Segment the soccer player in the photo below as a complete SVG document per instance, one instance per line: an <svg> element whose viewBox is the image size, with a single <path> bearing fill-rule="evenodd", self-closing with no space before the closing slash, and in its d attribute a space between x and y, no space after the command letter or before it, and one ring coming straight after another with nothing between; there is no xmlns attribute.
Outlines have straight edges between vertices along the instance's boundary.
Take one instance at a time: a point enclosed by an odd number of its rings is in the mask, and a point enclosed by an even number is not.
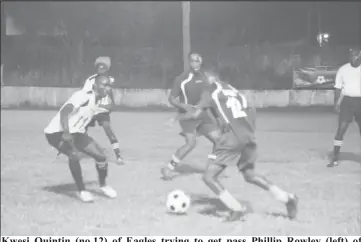
<svg viewBox="0 0 361 242"><path fill-rule="evenodd" d="M349 62L341 67L338 71L336 75L335 86L335 101L336 99L335 109L339 114L339 119L337 131L335 137L333 151L328 167L334 167L338 165L339 156L341 148L343 144L343 139L346 132L350 123L355 120L359 127L360 133L361 136L361 49L351 49L349 55Z"/></svg>
<svg viewBox="0 0 361 242"><path fill-rule="evenodd" d="M237 163L237 168L243 175L246 181L268 191L279 201L285 204L287 209L289 218L292 219L296 218L298 198L293 194L289 193L272 183L264 177L255 172L255 164L257 157L257 145L255 135L255 110L248 106L246 98L230 85L220 81L217 75L211 72L205 72L207 79L212 86L211 90L205 90L200 101L195 110L192 110L184 114L179 114L177 119L181 120L185 120L197 118L205 109L210 109L213 114L220 118L222 130L223 132L217 143L214 153L216 157L214 161L209 162L208 166L203 176L204 182L219 198L230 210L228 221L233 221L241 219L245 213L245 209L242 204L237 201L218 180L219 175L224 171L227 166L233 163Z"/></svg>
<svg viewBox="0 0 361 242"><path fill-rule="evenodd" d="M201 55L197 53L192 52L188 55L190 66L190 71L187 71L177 77L175 81L169 97L169 102L177 109L180 114L194 109L194 107L199 101L201 92L208 84L202 71L201 68L203 61ZM172 157L171 161L166 166L161 169L162 177L165 180L171 180L175 172L175 168L179 165L182 159L193 150L196 144L197 135L198 133L204 136L214 144L216 139L220 136L220 132L218 129L214 119L208 113L208 111L204 111L197 120L183 120L179 121L182 131L182 135L185 139L185 144L179 148L177 150ZM210 158L214 157L212 153L208 157Z"/></svg>
<svg viewBox="0 0 361 242"><path fill-rule="evenodd" d="M87 129L90 127L94 127L97 122L99 126L102 126L105 133L107 137L110 142L116 157L116 163L123 166L124 162L120 151L120 147L118 141L118 140L112 128L110 120L110 114L114 104L114 97L112 89L109 89L108 94L100 100L100 105L98 105L96 113L92 120L87 127ZM85 82L83 88L85 92L92 90L95 80L98 75L103 75L107 74L111 66L111 61L109 57L98 57L95 62L95 66L98 74L91 75ZM113 85L114 81L113 77L109 76L111 84Z"/></svg>
<svg viewBox="0 0 361 242"><path fill-rule="evenodd" d="M108 165L106 156L98 143L89 136L86 131L87 126L94 116L94 111L98 106L100 101L107 93L110 88L110 81L108 76L104 75L98 75L95 80L92 90L87 92L80 90L74 93L66 103L61 108L45 129L44 131L49 144L68 157L69 165L70 170L79 192L80 199L84 202L91 202L94 200L92 194L86 190L84 185L80 163L79 151L93 157L96 162L96 169L98 174L100 189L105 195L111 198L115 198L117 194L115 190L106 184L106 179L108 172Z"/></svg>

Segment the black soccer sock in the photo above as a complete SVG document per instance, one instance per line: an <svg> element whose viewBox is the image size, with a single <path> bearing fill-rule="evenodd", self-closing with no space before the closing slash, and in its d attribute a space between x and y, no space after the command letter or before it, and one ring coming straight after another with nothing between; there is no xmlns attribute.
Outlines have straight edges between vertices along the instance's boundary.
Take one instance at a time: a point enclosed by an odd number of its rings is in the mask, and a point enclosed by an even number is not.
<svg viewBox="0 0 361 242"><path fill-rule="evenodd" d="M98 175L99 183L101 187L105 186L106 184L106 178L108 174L108 163L103 161L101 162L96 162L96 168Z"/></svg>
<svg viewBox="0 0 361 242"><path fill-rule="evenodd" d="M343 144L343 141L341 140L336 140L335 138L334 142L333 155L333 161L338 161L341 148Z"/></svg>
<svg viewBox="0 0 361 242"><path fill-rule="evenodd" d="M77 159L69 159L69 162L68 162L71 173L74 180L76 184L78 191L83 191L85 190L85 186L83 181L82 172L82 171L79 160Z"/></svg>

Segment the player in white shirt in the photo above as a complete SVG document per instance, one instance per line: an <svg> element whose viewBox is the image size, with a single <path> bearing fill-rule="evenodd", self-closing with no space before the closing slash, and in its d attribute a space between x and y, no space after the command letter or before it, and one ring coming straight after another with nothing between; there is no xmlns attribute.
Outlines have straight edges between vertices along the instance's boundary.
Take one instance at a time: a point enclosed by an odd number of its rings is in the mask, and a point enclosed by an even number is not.
<svg viewBox="0 0 361 242"><path fill-rule="evenodd" d="M100 104L95 115L92 120L89 124L87 128L94 127L98 122L98 125L103 127L104 131L110 142L113 150L115 154L117 164L121 165L125 164L124 163L120 150L120 147L116 136L111 126L110 118L110 114L114 103L114 98L113 93L111 88L108 92L108 94L101 99L101 106ZM83 89L84 91L88 91L92 90L94 83L95 79L98 75L102 75L107 74L111 66L111 59L108 57L98 57L95 62L95 66L98 73L87 78L84 84ZM114 78L109 76L111 84L112 86L114 82Z"/></svg>
<svg viewBox="0 0 361 242"><path fill-rule="evenodd" d="M350 123L355 120L359 127L361 136L361 49L350 49L350 58L349 62L341 67L338 71L336 76L335 85L336 90L335 93L335 109L339 114L339 122L337 131L335 137L333 151L330 163L326 166L331 167L337 166L339 158L341 148L343 144L343 139L346 132Z"/></svg>
<svg viewBox="0 0 361 242"><path fill-rule="evenodd" d="M108 167L107 158L103 150L98 143L87 134L87 127L96 113L102 98L106 96L111 87L109 77L105 75L98 75L95 80L92 90L88 91L80 90L74 93L66 103L61 108L45 129L44 131L49 144L68 157L69 161L69 167L76 184L79 194L80 199L84 202L91 202L94 200L92 194L86 190L84 185L80 163L80 157L79 152L85 153L95 159L96 163L96 169L98 174L100 189L107 197L114 198L117 196L116 191L106 184L106 179L108 172Z"/></svg>

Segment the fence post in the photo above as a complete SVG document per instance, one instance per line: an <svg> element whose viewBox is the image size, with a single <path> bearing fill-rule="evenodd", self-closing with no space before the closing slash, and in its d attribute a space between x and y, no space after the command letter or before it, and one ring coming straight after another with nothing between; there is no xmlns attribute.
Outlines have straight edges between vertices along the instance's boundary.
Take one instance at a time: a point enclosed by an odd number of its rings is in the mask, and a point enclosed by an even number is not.
<svg viewBox="0 0 361 242"><path fill-rule="evenodd" d="M3 69L4 65L5 64L1 64L1 86L4 86L3 73L3 71L4 67Z"/></svg>

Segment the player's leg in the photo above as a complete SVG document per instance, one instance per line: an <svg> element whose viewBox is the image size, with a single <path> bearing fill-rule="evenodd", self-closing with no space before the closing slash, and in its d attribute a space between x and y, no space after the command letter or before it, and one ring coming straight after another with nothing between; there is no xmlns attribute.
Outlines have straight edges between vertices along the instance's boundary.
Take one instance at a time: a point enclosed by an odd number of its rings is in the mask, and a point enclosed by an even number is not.
<svg viewBox="0 0 361 242"><path fill-rule="evenodd" d="M173 174L177 166L180 164L181 160L185 158L195 147L196 146L197 134L196 130L198 125L199 125L199 121L195 120L189 120L185 121L180 121L180 127L181 125L183 135L185 139L185 144L178 148L174 154L173 153L172 158L170 162L168 162L167 166L163 167L161 170L162 175L162 179L167 180L171 180L173 176Z"/></svg>
<svg viewBox="0 0 361 242"><path fill-rule="evenodd" d="M214 161L210 161L203 176L203 180L207 186L211 189L220 200L230 211L229 218L228 216L227 221L234 221L239 220L244 217L244 212L245 214L246 209L218 180L220 174L224 171L227 166L226 163L231 162L235 162L239 156L238 154L233 154L227 151L219 152L216 151L217 157Z"/></svg>
<svg viewBox="0 0 361 242"><path fill-rule="evenodd" d="M77 149L82 152L92 157L96 162L95 167L96 165L96 170L98 174L98 178L101 191L107 196L114 199L117 195L116 191L106 184L106 179L108 175L108 165L107 158L104 151L101 147L96 141L86 134L75 134L75 144Z"/></svg>
<svg viewBox="0 0 361 242"><path fill-rule="evenodd" d="M50 145L55 148L61 153L67 156L68 158L68 163L71 174L75 182L77 189L79 192L80 199L84 202L92 202L93 198L91 194L90 193L86 191L85 186L83 179L81 166L80 163L80 158L77 151L75 150L74 150L73 146L63 141L62 136L62 132L51 134L46 134L46 137Z"/></svg>
<svg viewBox="0 0 361 242"><path fill-rule="evenodd" d="M213 144L212 154L211 152L208 156L209 161L217 159L214 153L217 145L218 139L219 141L222 134L220 130L216 125L217 124L205 123L204 123L199 126L198 131L201 134Z"/></svg>
<svg viewBox="0 0 361 242"><path fill-rule="evenodd" d="M216 147L214 152L216 159L210 161L204 174L203 179L207 186L215 193L225 206L230 209L230 214L226 221L232 221L239 220L244 217L244 214L246 210L245 207L234 198L227 189L225 189L218 179L226 167L230 164L234 164L240 159L241 155L240 149L237 149L238 145L237 139L231 131L227 133L222 133L221 137L217 140Z"/></svg>
<svg viewBox="0 0 361 242"><path fill-rule="evenodd" d="M361 98L359 98L358 110L355 115L355 121L357 124L359 128L360 135L361 137Z"/></svg>
<svg viewBox="0 0 361 242"><path fill-rule="evenodd" d="M352 101L352 98L348 97L344 97L341 104L340 108L338 126L334 140L334 143L332 155L330 162L327 166L329 167L333 167L338 165L339 157L340 153L343 143L344 136L346 133L350 123L353 121L354 115L355 114Z"/></svg>
<svg viewBox="0 0 361 242"><path fill-rule="evenodd" d="M294 219L297 214L297 208L298 198L293 194L285 191L267 179L263 176L256 173L254 169L254 165L257 158L257 145L254 143L250 143L245 146L242 151L242 156L237 165L238 169L243 175L245 180L249 183L257 186L265 190L270 192L277 200L285 204L287 208L289 218Z"/></svg>

